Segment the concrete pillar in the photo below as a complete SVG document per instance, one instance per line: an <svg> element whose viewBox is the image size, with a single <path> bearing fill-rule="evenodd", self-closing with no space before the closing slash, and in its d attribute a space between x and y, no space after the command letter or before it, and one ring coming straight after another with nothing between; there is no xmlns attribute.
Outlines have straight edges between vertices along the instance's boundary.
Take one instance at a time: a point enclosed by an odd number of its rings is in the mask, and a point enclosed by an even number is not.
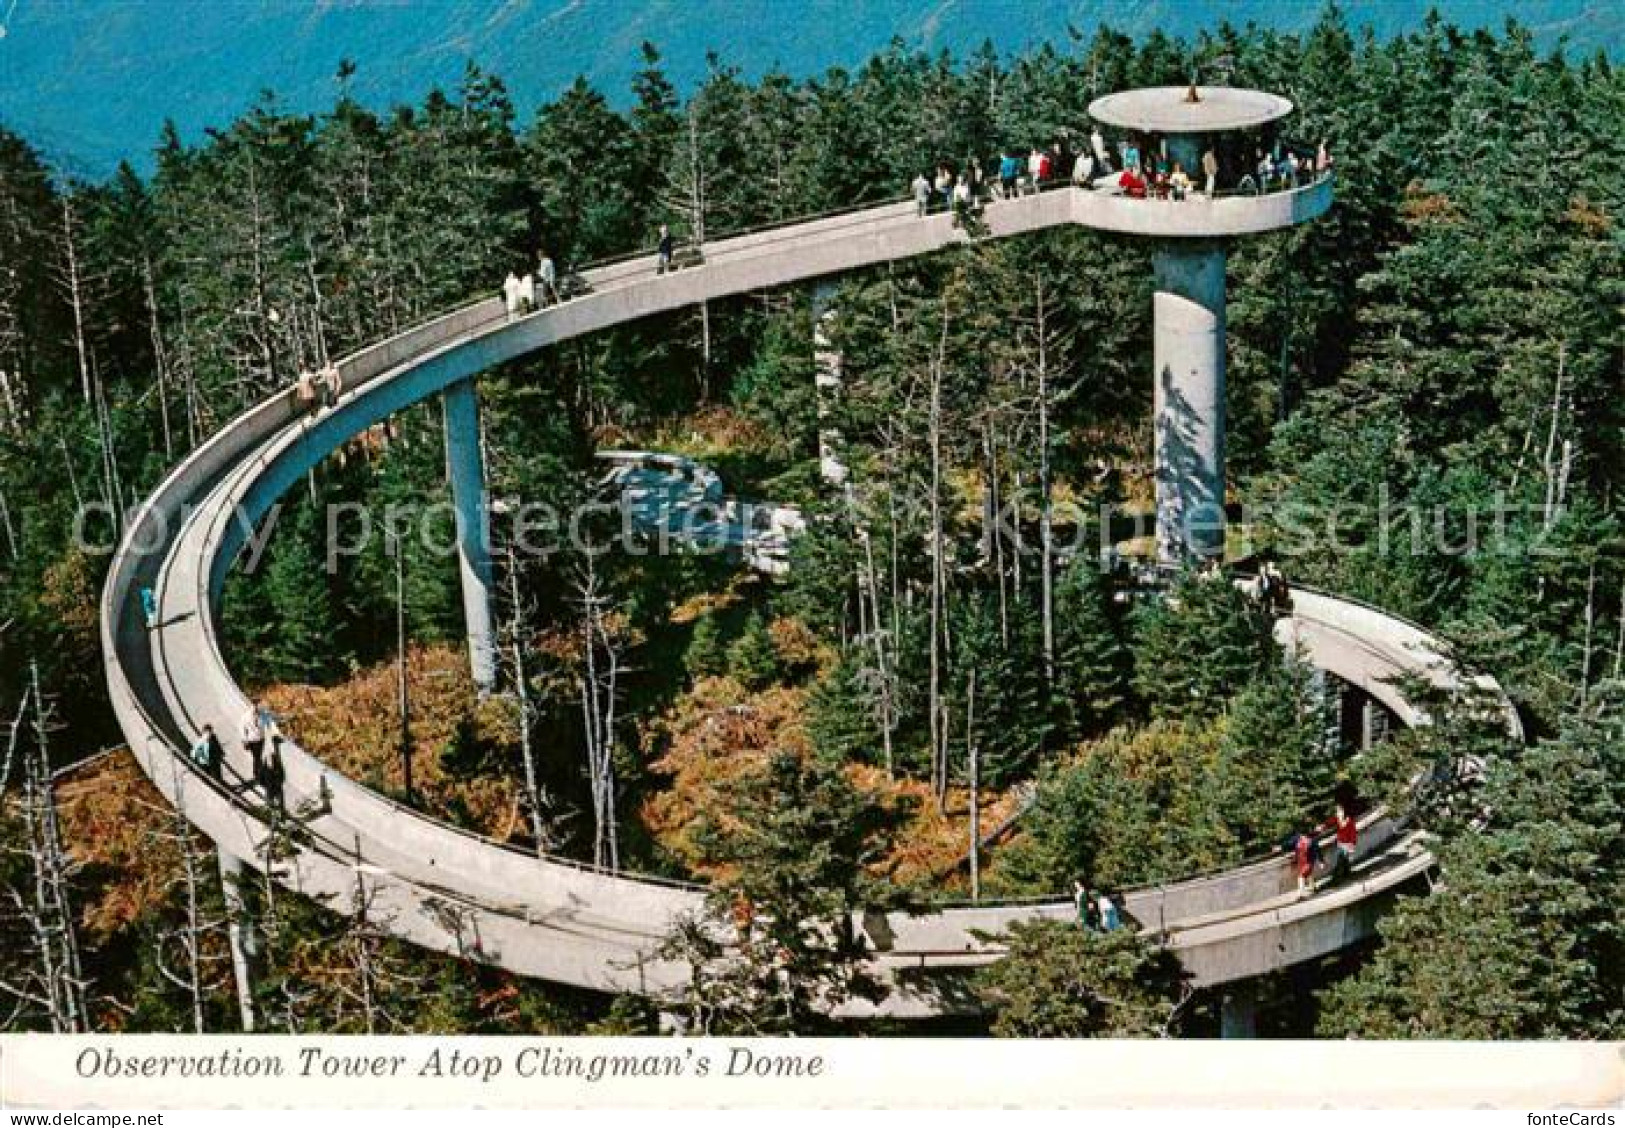
<svg viewBox="0 0 1625 1128"><path fill-rule="evenodd" d="M217 847L217 857L227 915L229 942L242 1031L253 1034L257 1025L253 997L253 962L258 953L258 944L252 921L249 916L244 893L248 879L248 870L243 860Z"/></svg>
<svg viewBox="0 0 1625 1128"><path fill-rule="evenodd" d="M1220 1004L1220 1038L1225 1039L1252 1039L1257 1037L1257 991L1247 982L1230 985L1223 989Z"/></svg>
<svg viewBox="0 0 1625 1128"><path fill-rule="evenodd" d="M491 594L492 576L488 510L485 486L477 396L472 379L453 383L443 394L448 475L456 516L459 569L472 676L475 686L482 695L494 688L496 680L496 639Z"/></svg>
<svg viewBox="0 0 1625 1128"><path fill-rule="evenodd" d="M815 284L812 300L814 363L820 423L819 436L820 471L824 480L831 485L841 486L848 480L848 469L839 456L840 435L838 430L824 426L826 415L840 399L844 377L842 354L831 345L830 336L836 313L833 303L836 287L834 282L825 281Z"/></svg>
<svg viewBox="0 0 1625 1128"><path fill-rule="evenodd" d="M1225 318L1225 250L1222 244L1199 242L1164 243L1154 254L1155 461L1159 560L1165 563L1223 555L1224 546Z"/></svg>

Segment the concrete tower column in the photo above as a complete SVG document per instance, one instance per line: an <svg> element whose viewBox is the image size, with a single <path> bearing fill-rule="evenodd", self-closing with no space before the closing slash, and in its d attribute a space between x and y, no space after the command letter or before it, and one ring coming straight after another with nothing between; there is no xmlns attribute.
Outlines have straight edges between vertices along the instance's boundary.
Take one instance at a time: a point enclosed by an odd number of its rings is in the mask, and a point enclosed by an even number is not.
<svg viewBox="0 0 1625 1128"><path fill-rule="evenodd" d="M1154 254L1154 387L1158 557L1164 563L1223 555L1225 535L1224 499L1225 369L1225 250L1221 242L1163 243Z"/></svg>
<svg viewBox="0 0 1625 1128"><path fill-rule="evenodd" d="M459 569L472 678L481 695L494 688L496 679L495 631L491 595L492 576L488 509L486 496L477 395L472 380L462 380L448 387L443 394L447 465L456 517Z"/></svg>
<svg viewBox="0 0 1625 1128"><path fill-rule="evenodd" d="M824 281L814 285L812 301L814 364L820 424L819 435L820 472L824 480L831 485L840 486L846 482L849 471L838 452L841 437L839 431L824 425L829 411L840 399L844 377L842 354L831 345L830 334L837 313L833 304L836 283Z"/></svg>

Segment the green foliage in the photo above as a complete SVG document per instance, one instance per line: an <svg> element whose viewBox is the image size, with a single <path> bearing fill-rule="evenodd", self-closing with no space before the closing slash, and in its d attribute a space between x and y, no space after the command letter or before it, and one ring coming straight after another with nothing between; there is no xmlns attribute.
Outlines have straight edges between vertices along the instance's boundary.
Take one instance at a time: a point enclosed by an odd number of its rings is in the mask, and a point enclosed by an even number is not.
<svg viewBox="0 0 1625 1128"><path fill-rule="evenodd" d="M1130 652L1124 641L1124 625L1107 576L1100 568L1080 557L1062 574L1056 586L1056 693L1068 735L1074 739L1099 735L1122 715L1129 699Z"/></svg>
<svg viewBox="0 0 1625 1128"><path fill-rule="evenodd" d="M713 613L706 613L696 620L684 657L685 665L690 678L697 680L704 677L719 675L725 671L728 654L723 642L722 625L719 616Z"/></svg>
<svg viewBox="0 0 1625 1128"><path fill-rule="evenodd" d="M1378 925L1383 945L1365 968L1321 994L1320 1034L1333 1037L1497 1039L1618 1037L1625 1019L1619 908L1625 877L1619 846L1625 818L1625 739L1617 697L1582 711L1556 738L1539 742L1520 756L1502 756L1491 762L1480 802L1490 821L1482 830L1458 823L1438 847L1443 888L1430 897L1404 900Z"/></svg>
<svg viewBox="0 0 1625 1128"><path fill-rule="evenodd" d="M760 690L778 681L782 672L782 665L777 648L762 616L753 612L746 622L742 634L726 649L727 673L751 691Z"/></svg>
<svg viewBox="0 0 1625 1128"><path fill-rule="evenodd" d="M1011 892L1054 894L1079 878L1096 887L1115 888L1192 876L1239 858L1240 850L1222 801L1219 772L1221 723L1158 721L1141 730L1120 729L1041 774L1035 803L1024 823L1027 836L1004 850L990 880Z"/></svg>
<svg viewBox="0 0 1625 1128"><path fill-rule="evenodd" d="M808 705L808 731L820 756L833 763L880 763L883 751L882 716L878 708L878 676L872 665L860 651L844 655L841 661L812 687Z"/></svg>
<svg viewBox="0 0 1625 1128"><path fill-rule="evenodd" d="M1302 829L1327 817L1337 772L1335 719L1331 696L1317 684L1314 669L1297 660L1262 673L1235 697L1225 720L1215 772L1219 806L1225 821L1246 852L1257 853L1270 848L1294 828Z"/></svg>
<svg viewBox="0 0 1625 1128"><path fill-rule="evenodd" d="M976 973L976 991L993 1013L993 1033L1002 1038L1163 1038L1172 1032L1180 995L1181 970L1175 957L1128 929L1102 934L1085 930L1072 921L1042 920L1014 923L1004 941L1008 947L1006 958Z"/></svg>
<svg viewBox="0 0 1625 1128"><path fill-rule="evenodd" d="M779 751L771 753L760 770L743 775L726 789L724 811L710 812L695 837L712 862L728 866L733 874L712 896L712 912L718 922L738 924L742 980L710 981L687 1005L716 1013L710 1031L767 1034L818 1029L824 1005L857 995L876 999L883 990L865 971L863 939L852 929L853 914L896 901L896 894L882 889L865 871L893 814L854 787L839 768L823 760ZM715 954L692 928L682 928L670 939L683 959L711 962ZM713 989L726 982L726 994Z"/></svg>

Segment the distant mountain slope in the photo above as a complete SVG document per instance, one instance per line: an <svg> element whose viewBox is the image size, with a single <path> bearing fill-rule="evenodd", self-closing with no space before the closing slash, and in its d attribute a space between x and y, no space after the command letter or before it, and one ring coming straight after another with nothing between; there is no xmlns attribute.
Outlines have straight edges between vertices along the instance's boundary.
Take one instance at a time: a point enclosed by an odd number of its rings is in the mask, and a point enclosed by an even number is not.
<svg viewBox="0 0 1625 1128"><path fill-rule="evenodd" d="M418 99L431 85L452 85L469 57L505 78L522 112L555 95L580 73L618 101L640 63L639 46L646 39L660 46L672 77L685 87L703 73L708 50L754 75L777 65L796 76L860 62L895 36L912 45L967 51L987 38L1008 53L1047 39L1065 43L1069 24L1088 34L1103 22L1133 34L1161 28L1179 36L1225 20L1298 29L1313 23L1324 0L597 0L0 0L0 123L23 134L71 172L103 176L123 157L145 166L163 118L174 117L186 137L235 118L262 89L274 89L287 107L306 111L331 105L336 65L344 57L359 63L353 89L371 105ZM1462 27L1498 26L1510 13L1533 28L1547 47L1565 35L1574 49L1618 52L1625 39L1625 4L1612 0L1349 0L1350 20L1386 35L1415 27L1431 6Z"/></svg>

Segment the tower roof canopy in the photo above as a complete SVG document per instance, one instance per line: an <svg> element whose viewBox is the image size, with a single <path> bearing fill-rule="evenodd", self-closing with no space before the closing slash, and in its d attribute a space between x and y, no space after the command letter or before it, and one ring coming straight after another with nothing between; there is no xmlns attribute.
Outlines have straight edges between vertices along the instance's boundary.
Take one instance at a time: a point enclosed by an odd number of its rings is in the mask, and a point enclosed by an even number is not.
<svg viewBox="0 0 1625 1128"><path fill-rule="evenodd" d="M1090 116L1101 123L1128 129L1161 134L1206 134L1253 128L1289 115L1294 107L1290 99L1260 91L1222 87L1169 86L1137 89L1107 95L1095 100L1089 107Z"/></svg>

